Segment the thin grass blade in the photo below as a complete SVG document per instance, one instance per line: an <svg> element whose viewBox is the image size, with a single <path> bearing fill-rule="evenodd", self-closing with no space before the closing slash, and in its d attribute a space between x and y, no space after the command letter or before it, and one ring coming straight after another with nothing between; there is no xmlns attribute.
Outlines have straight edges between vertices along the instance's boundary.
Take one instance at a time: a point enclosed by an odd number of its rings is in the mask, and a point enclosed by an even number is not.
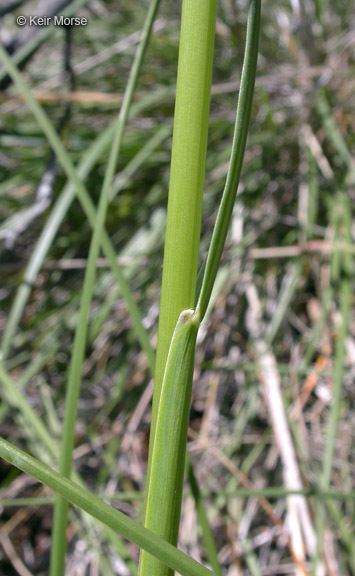
<svg viewBox="0 0 355 576"><path fill-rule="evenodd" d="M39 481L113 530L145 550L154 555L169 566L184 576L212 576L212 572L160 538L155 534L139 525L119 511L106 504L102 500L68 479L59 474L0 437L0 456L10 463Z"/></svg>
<svg viewBox="0 0 355 576"><path fill-rule="evenodd" d="M261 0L250 0L246 44L237 111L230 164L224 190L207 257L206 266L196 310L201 322L205 315L211 295L230 223L240 178L250 119L253 98L257 63L260 27L261 5Z"/></svg>
<svg viewBox="0 0 355 576"><path fill-rule="evenodd" d="M148 11L143 30L141 41L137 50L131 70L120 111L116 123L113 142L104 178L93 236L91 242L81 299L79 317L74 342L73 355L71 360L66 400L60 463L60 473L69 478L72 466L72 453L74 445L75 428L78 402L80 391L81 375L87 337L89 314L91 305L96 273L96 264L101 244L114 174L122 143L124 131L127 122L129 110L153 24L158 6L160 0L153 0ZM66 531L68 520L69 505L67 500L58 497L54 512L50 568L50 576L61 576L65 570L66 540Z"/></svg>
<svg viewBox="0 0 355 576"><path fill-rule="evenodd" d="M21 92L26 102L48 140L52 148L55 152L59 163L62 167L65 173L74 186L80 202L93 228L96 220L96 213L95 208L86 189L78 175L66 150L48 117L41 106L33 97L30 90L11 60L4 48L0 44L0 57L16 85ZM112 269L114 275L121 288L122 295L126 302L137 337L143 349L147 355L151 370L154 368L154 357L147 333L142 324L140 313L134 301L131 291L120 266L117 263L115 251L105 231L102 237L102 246L104 253L108 260Z"/></svg>

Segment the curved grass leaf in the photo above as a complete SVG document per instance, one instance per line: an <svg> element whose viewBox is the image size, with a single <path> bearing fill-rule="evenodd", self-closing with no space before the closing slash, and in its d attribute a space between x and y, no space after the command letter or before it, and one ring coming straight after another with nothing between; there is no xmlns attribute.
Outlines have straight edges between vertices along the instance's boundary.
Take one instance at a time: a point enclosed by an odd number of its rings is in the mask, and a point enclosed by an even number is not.
<svg viewBox="0 0 355 576"><path fill-rule="evenodd" d="M94 227L96 218L96 213L95 208L87 191L76 171L74 166L65 148L47 115L39 104L32 95L30 90L11 60L4 48L0 44L0 58L11 76L15 84L21 92L26 102L48 140L59 162L68 178L72 183L75 188L79 200L92 226ZM154 370L154 357L147 333L142 324L140 313L133 299L130 288L120 267L117 262L115 251L109 238L105 231L102 237L102 249L110 264L113 273L117 281L121 288L122 295L126 302L133 325L138 339L147 356L151 369Z"/></svg>
<svg viewBox="0 0 355 576"><path fill-rule="evenodd" d="M251 112L255 82L259 40L261 7L261 0L250 0L246 44L240 88L230 164L223 194L208 253L205 270L196 310L202 322L206 312L217 273L231 219L241 173Z"/></svg>
<svg viewBox="0 0 355 576"><path fill-rule="evenodd" d="M10 463L38 480L66 499L129 540L157 557L161 561L184 576L212 576L212 572L154 534L136 523L121 512L113 508L80 486L59 474L0 437L0 456Z"/></svg>

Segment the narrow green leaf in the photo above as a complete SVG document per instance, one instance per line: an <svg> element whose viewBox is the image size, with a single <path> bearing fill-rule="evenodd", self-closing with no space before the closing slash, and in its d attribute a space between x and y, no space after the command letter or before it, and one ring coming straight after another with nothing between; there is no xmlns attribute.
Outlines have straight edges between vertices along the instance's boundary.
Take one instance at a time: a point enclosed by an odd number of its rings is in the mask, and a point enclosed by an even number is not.
<svg viewBox="0 0 355 576"><path fill-rule="evenodd" d="M211 295L231 219L241 173L251 112L255 82L259 40L261 5L261 0L250 0L246 44L235 126L230 164L224 190L215 225L207 258L204 276L196 310L201 322L205 315Z"/></svg>
<svg viewBox="0 0 355 576"><path fill-rule="evenodd" d="M215 541L208 519L206 509L204 505L203 498L196 479L192 463L187 451L187 475L191 489L192 495L194 499L198 519L202 532L202 536L208 560L216 575L222 576L222 569L218 560L218 553Z"/></svg>
<svg viewBox="0 0 355 576"><path fill-rule="evenodd" d="M156 13L160 0L153 0L150 5L143 29L142 37L135 56L126 88L121 108L116 121L114 136L103 183L92 240L90 246L81 299L79 317L75 335L73 353L71 361L66 399L60 462L60 473L69 478L72 466L72 453L74 445L75 428L80 387L82 366L84 358L87 335L89 315L93 292L96 273L96 262L98 257L103 235L108 205L111 193L111 187L122 143L131 103ZM62 576L65 570L66 540L69 506L67 500L58 497L54 512L50 568L50 576Z"/></svg>
<svg viewBox="0 0 355 576"><path fill-rule="evenodd" d="M59 163L62 167L67 176L74 186L79 199L88 218L93 228L96 220L96 214L94 206L86 189L78 175L66 150L47 115L42 108L32 95L27 85L24 81L4 48L0 45L0 58L11 76L15 84L21 92L26 102L48 140L57 157ZM143 349L146 352L152 373L154 369L154 356L147 333L142 324L140 313L133 299L129 286L121 269L117 262L115 251L105 231L102 237L102 247L105 255L109 262L117 281L121 288L122 295L126 302L137 337Z"/></svg>
<svg viewBox="0 0 355 576"><path fill-rule="evenodd" d="M212 572L160 538L155 534L137 524L127 516L105 503L99 498L91 494L85 489L59 474L0 437L0 456L10 463L47 486L60 495L127 539L154 555L173 569L184 576L212 576Z"/></svg>

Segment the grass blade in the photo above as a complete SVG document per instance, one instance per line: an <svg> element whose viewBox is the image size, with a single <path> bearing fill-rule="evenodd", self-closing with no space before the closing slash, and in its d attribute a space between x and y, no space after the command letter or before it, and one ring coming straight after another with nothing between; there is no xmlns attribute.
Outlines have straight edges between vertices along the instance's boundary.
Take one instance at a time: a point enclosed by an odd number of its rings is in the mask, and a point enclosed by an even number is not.
<svg viewBox="0 0 355 576"><path fill-rule="evenodd" d="M63 476L70 477L72 465L72 453L74 445L75 427L77 416L77 409L80 390L81 375L87 337L87 329L96 273L96 264L101 244L114 174L122 143L124 131L127 122L129 110L153 24L158 6L160 0L152 0L144 26L141 40L136 53L125 92L123 102L116 123L113 142L104 178L93 236L91 242L81 299L79 317L75 335L73 354L71 361L65 407L65 417L64 421L60 463L60 471ZM68 520L69 505L67 500L58 497L54 513L50 569L50 576L61 576L65 570L66 540L66 531Z"/></svg>
<svg viewBox="0 0 355 576"><path fill-rule="evenodd" d="M218 553L215 541L209 523L205 507L203 502L203 498L196 479L190 457L189 457L187 452L187 474L196 509L199 522L202 532L202 536L208 560L216 575L222 576L222 570L218 560Z"/></svg>
<svg viewBox="0 0 355 576"><path fill-rule="evenodd" d="M250 0L246 44L237 111L230 164L223 194L208 253L204 275L196 310L202 322L208 306L229 227L242 168L252 105L256 73L259 40L261 5L261 0Z"/></svg>
<svg viewBox="0 0 355 576"><path fill-rule="evenodd" d="M173 569L185 576L212 576L212 572L154 534L136 523L122 513L106 504L99 498L91 494L80 486L59 474L0 437L0 456L10 463L47 486L60 495L127 539L154 555Z"/></svg>
<svg viewBox="0 0 355 576"><path fill-rule="evenodd" d="M96 214L94 206L86 189L78 175L66 150L48 117L42 108L32 95L31 92L5 50L0 46L0 57L16 85L19 89L42 130L46 136L52 148L55 152L58 160L64 171L75 187L78 198L92 226L94 226L96 218ZM122 295L126 302L129 313L138 339L143 349L147 355L151 371L154 367L154 358L148 336L142 324L140 313L133 299L129 286L121 269L117 262L115 251L105 231L102 238L102 247L105 255L108 259L114 275L121 288Z"/></svg>

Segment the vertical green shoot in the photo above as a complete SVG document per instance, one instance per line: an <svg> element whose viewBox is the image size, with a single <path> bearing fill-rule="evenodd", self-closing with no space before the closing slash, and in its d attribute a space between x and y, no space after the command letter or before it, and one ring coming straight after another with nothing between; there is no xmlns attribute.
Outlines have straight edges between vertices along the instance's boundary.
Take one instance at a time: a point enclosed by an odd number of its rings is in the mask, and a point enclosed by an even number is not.
<svg viewBox="0 0 355 576"><path fill-rule="evenodd" d="M123 102L117 119L111 151L102 188L94 231L91 243L82 293L78 323L75 335L73 354L71 361L65 407L65 412L60 462L60 473L66 477L70 477L72 465L72 454L74 443L75 427L81 379L81 374L87 336L87 328L96 272L96 263L101 245L113 177L122 142L129 111L144 55L151 31L158 5L160 0L153 0L150 6L144 27L141 41L136 53L125 92ZM54 512L50 570L50 576L62 576L65 571L66 539L66 531L68 518L69 502L63 498L58 496Z"/></svg>
<svg viewBox="0 0 355 576"><path fill-rule="evenodd" d="M205 315L211 295L231 219L241 173L252 106L256 73L259 40L261 0L250 0L246 44L238 103L230 164L223 195L217 217L207 258L205 270L196 310L201 322Z"/></svg>
<svg viewBox="0 0 355 576"><path fill-rule="evenodd" d="M194 305L194 301L202 204L202 195L204 180L212 68L216 6L216 0L183 0L182 15L173 138L173 140L165 246L159 324L157 353L154 386L153 408L151 430L151 440L154 436L156 419L164 370L172 335L180 313Z"/></svg>
<svg viewBox="0 0 355 576"><path fill-rule="evenodd" d="M193 310L185 310L181 314L174 332L168 355L161 391L152 456L145 514L145 526L172 544L176 544L178 535L180 517L188 422L190 407L192 380L196 339L199 325L195 318ZM172 575L172 571L152 556L142 551L140 559L140 576L147 576L151 574L155 576L167 576Z"/></svg>
<svg viewBox="0 0 355 576"><path fill-rule="evenodd" d="M204 112L207 123L208 107L204 108L196 94L199 89L208 104L207 82L210 78L210 62L206 62L205 55L207 51L204 39L212 55L215 9L211 3L198 1L185 0L183 7L177 93L165 253L156 369L145 508L145 526L172 543L177 542L182 489L195 345L199 325L207 309L229 225L241 171L250 117L255 80L260 22L260 0L250 0L246 47L230 168L209 252L201 290L196 311L186 309L193 305L196 282L197 249L199 237L201 200L198 186L203 184L203 173L200 161L204 161L205 139L201 150L201 134L205 136L207 128L201 126ZM140 565L140 576L171 576L171 571L150 555L142 551ZM198 86L202 76L201 58L205 65L206 80ZM191 72L194 78L194 86L191 85ZM181 309L180 317L176 325L176 320Z"/></svg>
<svg viewBox="0 0 355 576"><path fill-rule="evenodd" d="M215 28L216 0L183 0L172 153L162 286L150 440L145 505L146 516L145 524L171 543L176 544L180 515L182 486L186 445L186 436L191 390L194 350L197 333L197 323L193 319L186 324L182 314L174 334L180 338L180 330L187 330L191 336L189 352L190 362L183 379L171 379L171 371L164 372L170 344L173 364L180 361L174 357L175 343L172 336L180 314L193 306L195 294L204 179ZM144 551L141 556L140 574L146 576L172 573ZM170 465L164 468L164 435L172 433L168 425L177 418L181 418L178 435L171 439L170 446L179 462L175 462L168 457ZM167 481L173 491L170 495L164 491L166 505L156 507L159 491ZM175 409L168 397L177 393L184 401L179 410ZM160 428L157 440L155 436L158 419ZM163 377L165 389L164 398L161 398ZM170 496L176 494L174 501L170 501Z"/></svg>

